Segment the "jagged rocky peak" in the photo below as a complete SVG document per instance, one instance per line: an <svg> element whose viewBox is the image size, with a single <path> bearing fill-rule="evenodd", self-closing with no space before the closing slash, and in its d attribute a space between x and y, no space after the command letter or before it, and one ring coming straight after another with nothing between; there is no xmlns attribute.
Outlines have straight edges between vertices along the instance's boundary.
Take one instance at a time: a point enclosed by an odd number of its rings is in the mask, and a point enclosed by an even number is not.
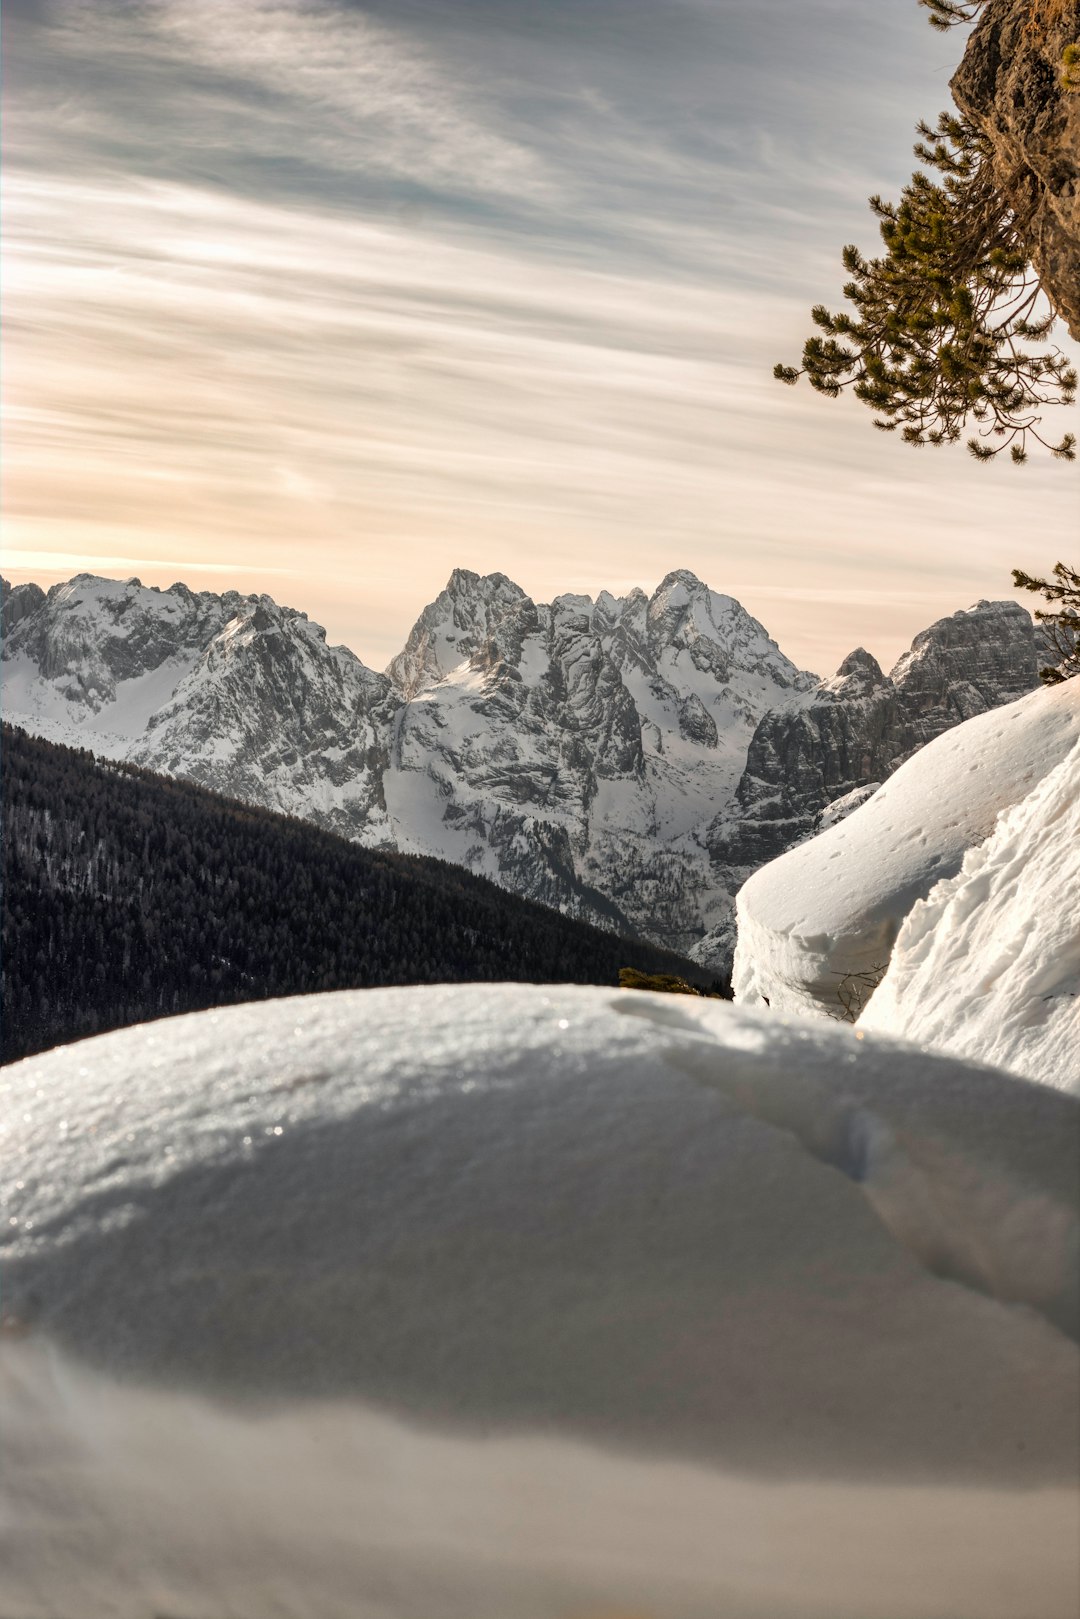
<svg viewBox="0 0 1080 1619"><path fill-rule="evenodd" d="M194 593L181 583L165 590L83 574L42 594L3 640L5 711L34 732L196 781L242 799L306 815L320 824L351 834L362 820L371 842L386 838L382 799L388 683L345 649L327 647L324 631L296 609L280 606L267 595Z"/></svg>
<svg viewBox="0 0 1080 1619"><path fill-rule="evenodd" d="M981 600L973 606L940 619L916 636L911 647L897 662L889 676L903 698L910 720L930 719L930 728L923 741L947 727L936 724L936 718L951 712L954 723L1003 702L1012 701L1034 688L1037 682L1039 659L1033 620L1027 610L1017 602Z"/></svg>
<svg viewBox="0 0 1080 1619"><path fill-rule="evenodd" d="M818 827L827 805L885 779L916 750L958 722L1021 697L1038 685L1038 660L1034 622L1020 603L982 600L970 608L941 619L920 633L886 679L875 659L862 647L847 657L834 678L819 685L810 702L799 709L776 709L762 717L750 742L745 769L737 791L737 812L722 814L710 830L709 843L715 861L726 867L751 869L779 855Z"/></svg>
<svg viewBox="0 0 1080 1619"><path fill-rule="evenodd" d="M648 602L646 620L650 645L656 653L667 647L690 648L703 638L714 644L722 643L732 621L733 609L742 614L741 606L731 598L714 592L689 570L681 569L667 573Z"/></svg>
<svg viewBox="0 0 1080 1619"><path fill-rule="evenodd" d="M562 626L572 627L582 631L592 631L594 624L594 604L591 597L585 594L569 592L556 596L551 603L551 622L553 631Z"/></svg>
<svg viewBox="0 0 1080 1619"><path fill-rule="evenodd" d="M765 673L773 684L799 691L814 687L817 677L802 672L785 656L761 624L749 614L735 598L712 591L692 572L681 568L666 575L648 602L646 621L647 646L658 664L678 664L685 661L723 686L739 673Z"/></svg>
<svg viewBox="0 0 1080 1619"><path fill-rule="evenodd" d="M886 684L886 678L876 658L861 646L847 655L838 668L834 677L821 683L820 692L841 700L868 696Z"/></svg>
<svg viewBox="0 0 1080 1619"><path fill-rule="evenodd" d="M594 625L611 659L618 668L636 667L640 671L652 672L654 668L652 656L649 650L647 621L649 598L642 589L636 587L623 597L617 599L605 591L598 596L593 619Z"/></svg>
<svg viewBox="0 0 1080 1619"><path fill-rule="evenodd" d="M231 591L225 595L195 594L179 583L166 590L143 586L136 577L120 582L82 573L42 594L38 593L6 639L3 654L8 661L25 654L43 679L63 682L66 694L94 709L113 698L118 684L159 669L163 664L194 656L246 599Z"/></svg>
<svg viewBox="0 0 1080 1619"><path fill-rule="evenodd" d="M480 652L506 614L528 599L525 592L500 572L482 576L468 569L455 568L441 594L424 609L409 635L405 647L389 664L385 673L406 701L435 685L451 671Z"/></svg>
<svg viewBox="0 0 1080 1619"><path fill-rule="evenodd" d="M25 618L36 612L45 601L45 592L36 583L26 583L14 586L7 580L0 576L0 631L5 637Z"/></svg>
<svg viewBox="0 0 1080 1619"><path fill-rule="evenodd" d="M593 622L598 634L607 635L629 619L640 619L643 624L648 603L647 594L639 587L635 587L625 596L620 598L605 589L599 592L593 607Z"/></svg>

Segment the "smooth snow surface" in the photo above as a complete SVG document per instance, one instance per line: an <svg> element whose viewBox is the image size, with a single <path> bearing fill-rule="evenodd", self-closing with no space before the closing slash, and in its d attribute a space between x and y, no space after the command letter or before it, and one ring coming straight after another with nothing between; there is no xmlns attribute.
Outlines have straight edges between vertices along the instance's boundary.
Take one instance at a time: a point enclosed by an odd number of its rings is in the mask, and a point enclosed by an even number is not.
<svg viewBox="0 0 1080 1619"><path fill-rule="evenodd" d="M120 1032L25 1061L0 1073L6 1185L2 1232L7 1333L0 1348L5 1454L0 1515L0 1613L18 1619L602 1619L1071 1619L1076 1610L1078 1103L1047 1088L827 1024L795 1024L715 1003L596 989L465 986L342 993L206 1013Z"/></svg>
<svg viewBox="0 0 1080 1619"><path fill-rule="evenodd" d="M1015 805L1064 760L1080 738L1080 681L1070 681L1029 695L960 724L921 749L847 818L756 871L737 897L738 936L734 975L735 1000L752 1006L767 1001L772 1010L842 1016L841 993L857 1001L885 971L900 927L917 900L925 898L938 881L956 875L968 850L987 839L1001 811Z"/></svg>
<svg viewBox="0 0 1080 1619"><path fill-rule="evenodd" d="M967 853L958 876L938 884L926 900L916 904L901 929L887 974L859 1026L898 1035L1080 1093L1080 744L1024 801L1004 813L989 840Z"/></svg>

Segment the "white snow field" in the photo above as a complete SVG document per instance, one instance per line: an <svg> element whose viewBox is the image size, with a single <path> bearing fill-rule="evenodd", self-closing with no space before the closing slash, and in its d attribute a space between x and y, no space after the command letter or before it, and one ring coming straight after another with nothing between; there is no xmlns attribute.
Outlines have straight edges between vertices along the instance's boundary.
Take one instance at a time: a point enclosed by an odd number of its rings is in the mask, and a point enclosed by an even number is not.
<svg viewBox="0 0 1080 1619"><path fill-rule="evenodd" d="M840 822L755 872L737 896L738 935L733 982L736 1001L751 1006L767 1002L773 1011L843 1016L843 997L857 1005L886 970L901 925L918 900L925 899L938 881L955 876L969 850L987 840L1000 813L1021 801L1068 756L1080 738L1080 679L1040 690L955 726L916 753L863 804Z"/></svg>
<svg viewBox="0 0 1080 1619"><path fill-rule="evenodd" d="M1025 799L1004 813L988 841L968 851L958 876L938 883L925 901L917 902L901 928L887 974L860 1021L860 1027L900 1036L1080 1093L1080 743Z"/></svg>
<svg viewBox="0 0 1080 1619"><path fill-rule="evenodd" d="M1080 1594L1076 1553L1080 1102L1048 1088L829 1023L798 1023L713 1002L593 988L465 986L339 993L192 1015L100 1037L0 1070L5 1334L0 1342L0 1612L8 1619L855 1619L1073 1619Z"/></svg>

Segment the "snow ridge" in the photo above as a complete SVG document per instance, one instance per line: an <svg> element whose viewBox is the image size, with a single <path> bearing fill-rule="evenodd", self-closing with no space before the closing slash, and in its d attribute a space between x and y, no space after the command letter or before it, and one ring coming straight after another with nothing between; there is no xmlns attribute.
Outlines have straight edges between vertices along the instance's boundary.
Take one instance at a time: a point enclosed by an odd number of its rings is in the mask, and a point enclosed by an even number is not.
<svg viewBox="0 0 1080 1619"><path fill-rule="evenodd" d="M956 876L938 883L909 913L900 930L887 973L861 1020L859 1026L900 1036L1080 1093L1080 751L1080 741L1024 800L1005 810L987 841L970 847Z"/></svg>
<svg viewBox="0 0 1080 1619"><path fill-rule="evenodd" d="M1068 990L1075 954L1069 898L1075 888L1078 840L1075 836L1076 748L1080 738L1080 681L1067 681L973 718L930 742L846 818L757 871L739 892L734 984L736 999L751 1005L766 1001L773 1010L839 1017L854 1008L868 999L887 968L905 919L914 911L883 1012L862 1015L892 1032L939 1038L952 1049L948 1026L955 1023L961 1049L995 1061L1024 1045L1017 1029L1031 1022L1045 1024L1046 1045L1028 1058L1041 1078L1073 1079L1058 1066L1069 1059L1069 1030L1076 1011ZM1017 958L1031 951L1027 969L1013 976L992 969L1002 947L991 938L998 926ZM1030 984L1046 983L1043 1011L1021 1010ZM1032 875L1023 879L1022 837L1031 838ZM999 1041L985 1041L991 1017L1004 1017ZM947 922L940 941L928 931L934 922ZM998 816L1009 809L1013 817L995 834ZM963 972L955 953L972 946ZM962 1031L970 1014L972 1043L965 1045ZM1057 883L1065 904L1056 920ZM915 1002L925 993L925 1019ZM909 972L918 992L904 987Z"/></svg>

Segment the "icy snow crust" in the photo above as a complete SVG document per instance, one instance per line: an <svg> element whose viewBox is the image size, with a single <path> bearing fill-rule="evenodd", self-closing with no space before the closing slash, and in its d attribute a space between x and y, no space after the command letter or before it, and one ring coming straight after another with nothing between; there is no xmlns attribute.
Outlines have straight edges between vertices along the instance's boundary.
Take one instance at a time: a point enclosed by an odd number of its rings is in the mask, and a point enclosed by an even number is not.
<svg viewBox="0 0 1080 1619"><path fill-rule="evenodd" d="M898 1035L1080 1093L1080 742L1025 800L1004 813L988 841L968 851L958 875L935 886L926 900L917 903L902 926L887 974L859 1026Z"/></svg>
<svg viewBox="0 0 1080 1619"><path fill-rule="evenodd" d="M0 1515L0 1612L24 1619L221 1619L538 1619L621 1612L675 1619L1071 1619L1076 1603L1078 1158L1080 1105L1060 1093L833 1025L796 1024L722 1005L596 989L465 986L342 993L205 1013L120 1032L25 1061L0 1073L7 1184L1 1230L9 1333L0 1346L7 1499Z"/></svg>
<svg viewBox="0 0 1080 1619"><path fill-rule="evenodd" d="M756 1006L766 1000L774 1011L842 1015L837 987L859 974L881 977L905 917L936 883L957 873L968 850L988 838L1000 812L1021 800L1070 753L1080 736L1080 680L1040 690L969 720L935 739L911 758L863 804L841 822L761 868L745 883L737 898L738 939L733 986L738 1002Z"/></svg>

